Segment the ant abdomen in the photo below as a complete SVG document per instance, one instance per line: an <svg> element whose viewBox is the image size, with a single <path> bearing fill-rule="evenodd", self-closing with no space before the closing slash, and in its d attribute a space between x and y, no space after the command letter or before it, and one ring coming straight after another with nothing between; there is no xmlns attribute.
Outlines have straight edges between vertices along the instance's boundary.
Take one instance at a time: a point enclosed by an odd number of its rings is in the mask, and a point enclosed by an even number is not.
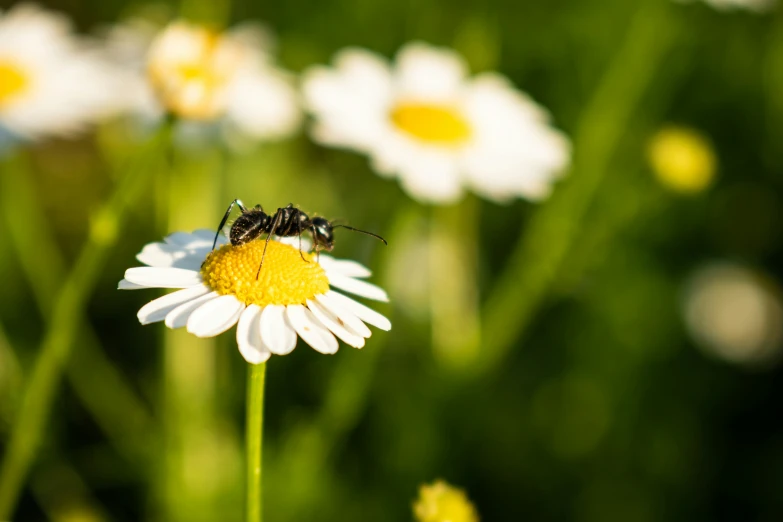
<svg viewBox="0 0 783 522"><path fill-rule="evenodd" d="M235 246L243 244L258 238L267 230L268 224L270 217L260 209L253 208L245 211L237 217L232 226L229 234L231 243Z"/></svg>

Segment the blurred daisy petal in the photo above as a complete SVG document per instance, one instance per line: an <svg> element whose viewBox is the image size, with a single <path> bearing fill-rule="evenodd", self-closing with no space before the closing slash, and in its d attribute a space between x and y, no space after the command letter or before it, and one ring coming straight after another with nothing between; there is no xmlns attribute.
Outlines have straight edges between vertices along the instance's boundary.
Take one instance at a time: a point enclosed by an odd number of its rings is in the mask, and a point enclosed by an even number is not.
<svg viewBox="0 0 783 522"><path fill-rule="evenodd" d="M377 64L378 58L352 60L350 71L345 65L344 51L336 55L333 67L316 66L304 72L303 91L306 105L315 118L310 135L324 145L353 149L368 156L374 169L383 177L397 177L410 196L425 203L448 204L459 200L466 188L494 201L505 202L518 197L536 200L549 196L552 185L568 167L570 160L570 143L564 135L551 127L547 112L498 73L484 73L470 78L463 59L452 50L417 42L403 46L394 63ZM383 93L382 102L370 103L376 93ZM355 81L363 77L375 77L376 83ZM351 50L352 56L376 56ZM376 74L381 68L386 74Z"/></svg>

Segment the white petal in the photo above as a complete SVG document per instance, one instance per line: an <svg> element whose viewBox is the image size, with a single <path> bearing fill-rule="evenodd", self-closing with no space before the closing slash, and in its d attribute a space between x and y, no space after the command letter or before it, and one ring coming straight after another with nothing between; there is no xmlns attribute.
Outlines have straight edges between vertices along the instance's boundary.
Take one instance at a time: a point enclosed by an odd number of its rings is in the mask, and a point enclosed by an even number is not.
<svg viewBox="0 0 783 522"><path fill-rule="evenodd" d="M356 348L362 348L365 344L365 338L354 333L345 327L338 317L318 303L308 299L308 307L318 321L329 329L335 335L347 344Z"/></svg>
<svg viewBox="0 0 783 522"><path fill-rule="evenodd" d="M320 257L319 262L327 272L335 272L348 277L361 278L365 278L372 275L371 271L359 263L351 260L339 260L323 254Z"/></svg>
<svg viewBox="0 0 783 522"><path fill-rule="evenodd" d="M191 314L204 303L219 297L218 292L210 292L210 293L179 306L167 314L164 322L166 326L173 329L185 326Z"/></svg>
<svg viewBox="0 0 783 522"><path fill-rule="evenodd" d="M238 322L237 329L237 342L240 353L247 362L251 364L259 364L264 362L269 359L271 353L267 347L262 342L260 331L260 318L262 309L257 305L251 304L242 313Z"/></svg>
<svg viewBox="0 0 783 522"><path fill-rule="evenodd" d="M136 257L138 261L152 267L172 267L198 271L202 263L211 249L211 246L205 246L195 249L186 249L178 245L174 245L166 243L152 243L145 246L142 251Z"/></svg>
<svg viewBox="0 0 783 522"><path fill-rule="evenodd" d="M149 302L140 309L137 316L141 324L147 324L164 320L168 313L184 303L191 301L210 292L209 288L203 285L188 288L171 293Z"/></svg>
<svg viewBox="0 0 783 522"><path fill-rule="evenodd" d="M129 282L148 287L157 288L185 288L202 284L201 274L197 271L178 268L156 267L137 267L126 270L125 275L125 279Z"/></svg>
<svg viewBox="0 0 783 522"><path fill-rule="evenodd" d="M396 58L396 71L398 79L398 87L404 96L417 99L434 100L441 102L458 96L467 74L467 67L463 59L456 53L449 49L436 47L420 42L414 42L401 49Z"/></svg>
<svg viewBox="0 0 783 522"><path fill-rule="evenodd" d="M140 285L130 282L123 278L118 284L118 290L135 290L144 289L149 288L144 285Z"/></svg>
<svg viewBox="0 0 783 522"><path fill-rule="evenodd" d="M333 354L337 352L339 345L334 335L323 326L318 321L309 310L302 305L290 305L286 307L286 315L291 324L302 339L317 351L324 354Z"/></svg>
<svg viewBox="0 0 783 522"><path fill-rule="evenodd" d="M360 296L375 300L388 302L388 296L384 290L379 287L368 282L347 277L340 274L330 273L329 280L330 285Z"/></svg>
<svg viewBox="0 0 783 522"><path fill-rule="evenodd" d="M400 169L399 175L402 186L413 198L425 203L446 204L456 202L463 194L463 181L460 174L460 168L456 156L447 152L427 150L419 152L411 156Z"/></svg>
<svg viewBox="0 0 783 522"><path fill-rule="evenodd" d="M289 237L281 237L274 240L277 242L291 246L298 250L300 246L300 242L299 236L291 236ZM301 252L307 252L311 251L312 247L312 243L310 239L306 237L302 236L301 239Z"/></svg>
<svg viewBox="0 0 783 522"><path fill-rule="evenodd" d="M391 330L391 324L389 320L379 313L344 295L334 291L329 291L326 295L328 299L335 302L340 306L355 314L359 318L363 321L385 331Z"/></svg>
<svg viewBox="0 0 783 522"><path fill-rule="evenodd" d="M342 324L348 328L352 332L368 339L372 334L371 330L353 313L346 308L342 306L330 296L335 292L330 291L326 294L322 294L316 295L315 299L325 308L331 312L335 316L339 318Z"/></svg>
<svg viewBox="0 0 783 522"><path fill-rule="evenodd" d="M183 247L193 242L198 239L191 234L186 232L175 232L170 234L164 238L164 241L169 244L178 246Z"/></svg>
<svg viewBox="0 0 783 522"><path fill-rule="evenodd" d="M291 352L295 348L297 339L296 332L287 322L284 314L285 310L285 306L279 305L270 305L265 307L261 315L260 324L260 329L261 337L263 342L273 354L280 355L285 355Z"/></svg>
<svg viewBox="0 0 783 522"><path fill-rule="evenodd" d="M302 74L302 91L305 104L320 117L331 115L347 116L352 122L369 114L380 114L388 104L392 96L392 82L388 65L384 58L362 49L344 49L335 57L335 69L322 66L311 67Z"/></svg>
<svg viewBox="0 0 783 522"><path fill-rule="evenodd" d="M240 71L232 82L227 96L226 117L242 132L250 137L271 139L285 136L295 131L301 120L301 114L298 103L298 93L285 76L270 68L259 68Z"/></svg>
<svg viewBox="0 0 783 522"><path fill-rule="evenodd" d="M223 295L215 299L208 301L196 309L189 317L187 323L187 331L199 337L212 337L224 332L236 324L242 312L245 308L245 304L236 299L234 295Z"/></svg>
<svg viewBox="0 0 783 522"><path fill-rule="evenodd" d="M165 243L185 249L200 248L198 247L209 246L211 249L216 234L216 230L202 229L198 229L191 233L183 232L176 232L169 235L164 238ZM218 234L217 246L227 243L227 239L224 234Z"/></svg>
<svg viewBox="0 0 783 522"><path fill-rule="evenodd" d="M216 232L215 230L205 229L197 229L192 232L192 234L194 241L199 240L208 242L211 246L215 238ZM223 234L218 234L218 246L222 243L226 243L228 241Z"/></svg>

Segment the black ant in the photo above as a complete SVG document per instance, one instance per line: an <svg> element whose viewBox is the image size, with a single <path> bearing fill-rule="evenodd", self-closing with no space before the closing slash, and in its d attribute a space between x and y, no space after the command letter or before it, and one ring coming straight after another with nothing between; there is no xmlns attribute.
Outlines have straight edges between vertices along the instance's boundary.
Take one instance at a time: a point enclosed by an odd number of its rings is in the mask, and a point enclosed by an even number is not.
<svg viewBox="0 0 783 522"><path fill-rule="evenodd" d="M242 213L233 223L230 230L229 237L231 244L235 246L241 245L256 239L266 232L267 236L256 279L259 277L268 243L274 234L280 237L289 237L298 236L300 254L305 261L301 248L301 234L310 231L317 254L321 250L332 251L334 244L333 229L340 227L375 237L386 245L387 241L380 236L370 232L339 224L335 225L323 217L315 217L311 219L306 213L290 204L283 208L278 208L276 212L270 215L265 213L260 205L247 209L239 199L235 199L229 206L217 230L212 249L216 246L219 235L226 223L234 205L238 206Z"/></svg>

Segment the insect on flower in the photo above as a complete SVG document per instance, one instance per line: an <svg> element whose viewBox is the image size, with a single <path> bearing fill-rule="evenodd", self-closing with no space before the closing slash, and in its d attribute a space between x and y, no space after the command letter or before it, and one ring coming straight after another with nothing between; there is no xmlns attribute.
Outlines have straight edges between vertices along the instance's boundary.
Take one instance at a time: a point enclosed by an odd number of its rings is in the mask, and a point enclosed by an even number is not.
<svg viewBox="0 0 783 522"><path fill-rule="evenodd" d="M266 242L256 276L257 280L262 268L267 246L272 236L285 237L299 237L299 250L303 260L307 261L302 253L301 244L301 236L303 232L311 232L314 246L317 254L322 250L331 251L334 245L333 230L340 227L375 237L387 245L387 241L380 236L376 234L341 224L335 224L322 217L316 217L310 218L306 213L290 204L283 208L278 208L274 214L265 213L260 204L248 210L239 199L235 199L229 206L217 230L213 246L214 251L220 233L225 225L234 206L238 206L242 213L233 223L230 230L229 237L231 244L235 246L242 245L258 238L263 234L267 233Z"/></svg>

